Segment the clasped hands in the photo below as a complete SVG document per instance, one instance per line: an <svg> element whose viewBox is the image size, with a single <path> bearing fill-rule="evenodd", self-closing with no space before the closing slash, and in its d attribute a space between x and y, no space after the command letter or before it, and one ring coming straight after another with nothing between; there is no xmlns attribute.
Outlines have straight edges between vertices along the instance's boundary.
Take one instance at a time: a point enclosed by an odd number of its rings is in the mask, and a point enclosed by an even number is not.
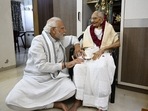
<svg viewBox="0 0 148 111"><path fill-rule="evenodd" d="M75 58L85 59L86 55L87 56L84 50L80 50L77 52L75 52ZM101 57L101 56L104 52L104 49L103 48L101 49L100 50L95 52L94 54L93 52L93 57L90 59L95 60ZM74 57L73 58L74 60Z"/></svg>
<svg viewBox="0 0 148 111"><path fill-rule="evenodd" d="M85 51L80 48L76 48L74 52L74 56L72 56L72 58L73 60L69 62L66 62L65 64L66 68L71 68L77 64L82 64L80 63L84 62L85 56L86 56ZM100 50L94 53L93 52L93 56L92 59L95 60L101 57L101 56L104 52L104 49L100 49Z"/></svg>
<svg viewBox="0 0 148 111"><path fill-rule="evenodd" d="M71 68L77 64L81 64L84 60L77 57L80 56L82 51L79 45L79 44L75 46L75 52L74 50L75 57L76 58L72 57L74 59L72 61L63 63L62 67L65 68Z"/></svg>
<svg viewBox="0 0 148 111"><path fill-rule="evenodd" d="M67 62L65 64L66 69L67 68L71 68L77 64L81 64L83 61L83 59L77 58L75 59L71 60L73 61Z"/></svg>

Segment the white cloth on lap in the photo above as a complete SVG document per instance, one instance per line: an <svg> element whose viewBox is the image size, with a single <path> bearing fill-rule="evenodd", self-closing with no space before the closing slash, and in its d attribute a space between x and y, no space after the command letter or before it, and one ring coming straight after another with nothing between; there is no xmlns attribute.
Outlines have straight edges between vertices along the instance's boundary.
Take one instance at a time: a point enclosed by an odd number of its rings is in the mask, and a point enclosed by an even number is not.
<svg viewBox="0 0 148 111"><path fill-rule="evenodd" d="M81 64L77 64L74 68L74 75L73 79L75 84L77 88L76 97L76 99L81 100L83 100L83 106L90 106L100 108L104 110L107 110L108 106L108 102L109 96L111 92L111 85L113 80L115 68L114 62L112 57L110 53L104 53L100 58L95 61L94 62L93 60L87 61Z"/></svg>

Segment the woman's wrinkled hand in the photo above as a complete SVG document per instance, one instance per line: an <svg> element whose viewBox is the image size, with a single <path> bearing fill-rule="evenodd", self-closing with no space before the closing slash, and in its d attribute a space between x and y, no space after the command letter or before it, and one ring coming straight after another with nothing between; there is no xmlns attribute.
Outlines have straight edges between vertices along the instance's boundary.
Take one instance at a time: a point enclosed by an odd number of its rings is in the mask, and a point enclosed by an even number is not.
<svg viewBox="0 0 148 111"><path fill-rule="evenodd" d="M76 57L81 55L81 49L80 44L76 44L74 48L74 54Z"/></svg>
<svg viewBox="0 0 148 111"><path fill-rule="evenodd" d="M81 49L80 44L76 44L74 48L74 57L77 58L81 56L84 56L85 54L83 49Z"/></svg>
<svg viewBox="0 0 148 111"><path fill-rule="evenodd" d="M85 54L86 53L82 50L78 50L80 51L75 51L74 54L76 58L83 57Z"/></svg>
<svg viewBox="0 0 148 111"><path fill-rule="evenodd" d="M103 48L102 50L101 48L99 51L95 52L93 57L91 58L94 60L99 59L104 52Z"/></svg>

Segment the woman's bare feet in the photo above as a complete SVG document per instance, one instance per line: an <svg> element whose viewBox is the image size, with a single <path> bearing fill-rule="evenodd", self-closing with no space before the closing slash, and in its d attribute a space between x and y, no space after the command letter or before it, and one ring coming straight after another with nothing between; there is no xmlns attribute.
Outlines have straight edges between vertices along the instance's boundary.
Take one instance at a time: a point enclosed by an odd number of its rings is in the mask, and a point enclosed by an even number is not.
<svg viewBox="0 0 148 111"><path fill-rule="evenodd" d="M69 110L70 111L77 111L77 110L81 105L82 107L82 101L80 100L76 100L75 102Z"/></svg>
<svg viewBox="0 0 148 111"><path fill-rule="evenodd" d="M67 105L61 102L55 102L54 104L54 108L64 109L62 110L64 111L68 111L68 109Z"/></svg>

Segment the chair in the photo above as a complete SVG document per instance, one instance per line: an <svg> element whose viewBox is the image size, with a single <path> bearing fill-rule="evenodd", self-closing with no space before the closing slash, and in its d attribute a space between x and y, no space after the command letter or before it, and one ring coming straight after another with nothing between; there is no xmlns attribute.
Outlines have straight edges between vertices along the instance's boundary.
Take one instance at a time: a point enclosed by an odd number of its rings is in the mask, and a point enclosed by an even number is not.
<svg viewBox="0 0 148 111"><path fill-rule="evenodd" d="M15 51L16 51L16 47L18 47L18 52L20 52L19 43L19 39L18 38L20 37L22 41L23 46L26 50L26 43L23 39L23 36L25 36L25 32L21 32L16 30L13 30L14 40L15 47Z"/></svg>
<svg viewBox="0 0 148 111"><path fill-rule="evenodd" d="M110 101L111 103L115 103L115 92L117 83L117 79L118 67L118 62L119 48L115 48L117 49L113 49L112 54L116 67L115 72L113 83L112 82L111 89L112 91L110 97ZM69 55L69 61L72 61L72 56L74 52L74 48L72 48L74 47L70 48ZM69 73L72 80L73 74L73 68L70 68L69 71ZM83 33L80 37L79 35L79 39L78 37L79 41L83 38Z"/></svg>

